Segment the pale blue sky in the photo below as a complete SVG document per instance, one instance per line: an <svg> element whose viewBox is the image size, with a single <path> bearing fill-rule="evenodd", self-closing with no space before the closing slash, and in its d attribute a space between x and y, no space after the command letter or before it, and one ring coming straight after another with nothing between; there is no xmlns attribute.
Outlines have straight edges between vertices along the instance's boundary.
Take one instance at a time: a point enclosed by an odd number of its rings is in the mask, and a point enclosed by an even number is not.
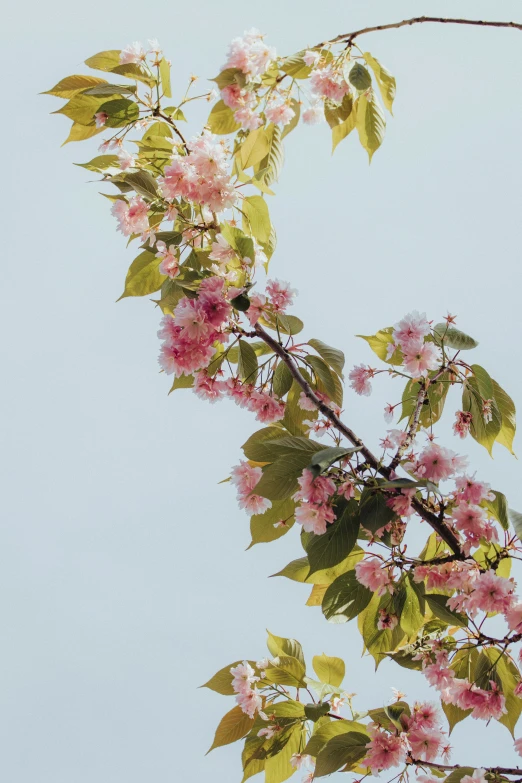
<svg viewBox="0 0 522 783"><path fill-rule="evenodd" d="M3 151L4 273L2 291L2 466L0 572L2 641L0 657L0 781L7 783L166 783L170 781L227 783L241 779L238 745L204 756L220 716L232 706L229 699L196 687L227 662L264 655L265 628L301 639L308 657L323 651L347 659L346 689L357 692L360 709L387 702L392 684L413 698L430 695L421 677L389 664L374 674L353 626L328 625L318 610L305 607L307 587L266 577L301 553L296 530L278 542L243 552L249 541L247 517L238 510L230 487L217 485L240 456L240 446L256 425L251 415L227 403L210 407L186 391L167 397L168 381L156 368L158 312L144 299L116 303L132 253L126 249L97 185L86 185L90 174L70 164L90 159L94 144L59 146L68 133L65 119L47 116L60 102L35 95L81 67L87 55L157 36L172 60L175 86L181 91L190 72L208 78L219 72L228 40L254 24L282 54L346 31L422 13L522 20L522 6L517 0L478 1L356 0L245 3L205 0L195 4L158 0L151 6L136 0L74 4L53 0L49 3L13 3L5 10ZM353 137L342 143L332 159L328 127L300 128L288 138L286 167L270 209L280 237L271 272L300 289L295 312L306 321L306 334L345 349L348 365L371 360L368 347L352 335L372 333L414 307L439 320L448 310L459 315L459 325L481 342L475 356L521 405L519 231L522 34L514 31L424 26L368 36L363 44L398 77L398 95L387 138L371 165ZM478 764L517 762L506 729L468 721L454 731L455 762ZM463 444L480 476L507 494L511 505L522 510L520 464L499 447L493 461L472 442ZM346 394L346 420L373 445L383 431L382 407L400 397L401 387L381 382L370 400ZM455 449L463 446L450 438L450 415L443 429Z"/></svg>

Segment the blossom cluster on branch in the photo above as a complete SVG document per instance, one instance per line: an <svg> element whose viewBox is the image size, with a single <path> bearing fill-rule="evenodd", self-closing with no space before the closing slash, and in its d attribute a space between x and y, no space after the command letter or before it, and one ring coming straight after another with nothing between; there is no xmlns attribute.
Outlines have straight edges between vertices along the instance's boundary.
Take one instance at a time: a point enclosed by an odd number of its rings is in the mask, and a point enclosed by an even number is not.
<svg viewBox="0 0 522 783"><path fill-rule="evenodd" d="M491 453L496 443L513 452L515 409L512 399L483 367L466 359L478 342L457 327L451 314L437 322L415 310L364 339L379 361L378 367L360 363L347 372L351 391L369 397L374 380L383 373L403 386L384 412L385 427L377 450L372 450L343 419L344 354L316 337L303 340L304 321L290 312L297 294L291 283L265 277L277 241L267 207L283 163L283 139L299 125L326 120L331 129L333 148L354 130L371 158L385 136L384 106L391 111L396 87L394 78L375 57L354 44L362 30L281 58L256 29L232 41L214 89L193 96L195 76L176 105L164 105L172 96L170 65L156 40L99 53L85 62L115 82L90 75L69 75L48 92L68 102L58 111L74 121L67 142L109 133L95 158L83 165L118 190L107 195L120 232L141 247L128 272L122 297L152 295L162 315L159 333L161 370L174 378L170 391L186 387L211 404L227 397L253 414L262 425L243 445L243 457L229 475L240 505L250 517L252 544L277 540L297 524L303 554L276 574L313 587L306 604L321 607L326 620L341 623L356 619L365 649L377 666L385 660L421 672L434 691L450 730L465 718L500 721L513 735L522 707L521 673L522 605L510 568L522 551L522 515L509 509L505 495L475 475L466 458L436 440L435 429L449 400L454 407L453 431L458 443L469 436ZM237 661L221 670L205 685L222 694L236 696L237 705L220 722L212 748L243 739L243 780L265 770L267 783L281 783L302 766L307 781L341 770L365 776L393 768L416 769L420 783L446 778L447 783L473 783L522 777L522 769L493 766L485 770L449 764L450 745L437 704L405 701L401 694L387 707L359 711L342 686L346 668L341 658L314 656L315 678L308 676L300 643L268 634L269 657L259 661ZM197 99L213 104L204 130L188 140L180 130L188 104ZM428 528L425 546L418 554L407 536L421 525ZM503 636L491 632L490 618L503 622ZM437 19L417 18L390 27ZM522 756L522 739L515 740L515 750Z"/></svg>

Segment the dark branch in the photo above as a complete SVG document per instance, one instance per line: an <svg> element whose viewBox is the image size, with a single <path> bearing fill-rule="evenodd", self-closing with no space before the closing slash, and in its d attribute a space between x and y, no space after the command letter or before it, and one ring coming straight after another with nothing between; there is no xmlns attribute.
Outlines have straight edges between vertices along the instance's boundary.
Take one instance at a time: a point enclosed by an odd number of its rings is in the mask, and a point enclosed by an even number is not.
<svg viewBox="0 0 522 783"><path fill-rule="evenodd" d="M502 22L478 20L473 20L458 18L449 18L421 16L398 22L364 28L351 33L342 34L331 40L320 43L314 48L318 48L330 44L345 42L349 45L359 36L368 33L400 28L422 23L431 23L448 24L467 25L485 27L508 28L522 30L522 23L512 22Z"/></svg>
<svg viewBox="0 0 522 783"><path fill-rule="evenodd" d="M354 445L361 447L361 453L370 467L380 473L384 478L389 479L392 472L389 467L382 464L372 452L368 449L360 438L346 425L340 419L331 408L321 401L301 374L291 354L260 325L256 323L255 332L265 343L271 347L274 351L287 366L292 376L300 386L305 394L315 405L318 409L335 427L341 433ZM428 523L455 554L454 559L466 559L458 540L452 531L443 524L436 515L427 508L424 502L418 498L413 497L411 503L417 513Z"/></svg>

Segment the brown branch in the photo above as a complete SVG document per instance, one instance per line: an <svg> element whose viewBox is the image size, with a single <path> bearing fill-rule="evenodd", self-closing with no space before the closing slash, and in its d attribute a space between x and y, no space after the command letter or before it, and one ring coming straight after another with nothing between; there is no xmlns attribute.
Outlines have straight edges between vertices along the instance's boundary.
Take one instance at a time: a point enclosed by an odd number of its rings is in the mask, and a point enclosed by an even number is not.
<svg viewBox="0 0 522 783"><path fill-rule="evenodd" d="M319 48L329 44L345 42L349 45L359 36L363 34L399 28L416 24L425 23L454 24L486 27L507 28L522 30L522 23L512 22L501 22L478 20L473 20L458 18L449 18L421 16L393 23L368 27L361 29L351 33L342 34L333 39L318 44L313 48Z"/></svg>
<svg viewBox="0 0 522 783"><path fill-rule="evenodd" d="M154 117L160 117L164 120L171 125L177 135L180 139L182 143L184 148L188 154L188 149L186 141L183 135L174 122L170 117L159 109L157 106L152 113Z"/></svg>
<svg viewBox="0 0 522 783"><path fill-rule="evenodd" d="M255 332L280 358L287 366L292 376L300 386L308 399L312 401L317 408L335 427L341 433L354 445L360 447L360 452L364 457L369 466L381 474L384 478L389 479L392 472L388 467L382 464L372 452L368 449L360 438L346 425L340 419L330 407L320 400L300 372L291 354L258 323L254 327ZM455 554L455 559L466 559L458 540L452 531L443 524L435 514L428 509L423 501L415 496L410 502L417 513L428 523Z"/></svg>
<svg viewBox="0 0 522 783"><path fill-rule="evenodd" d="M395 454L388 467L391 470L395 470L404 454L406 453L415 436L419 422L421 412L427 393L427 384L425 380L421 385L417 395L417 399L411 423L408 429L404 442L400 445Z"/></svg>
<svg viewBox="0 0 522 783"><path fill-rule="evenodd" d="M462 765L458 764L454 765L446 765L433 762L427 762L411 758L407 763L411 765L415 765L421 767L435 767L443 771L453 771L468 767L475 768L475 765ZM481 767L487 772L508 775L522 775L522 768L494 767Z"/></svg>

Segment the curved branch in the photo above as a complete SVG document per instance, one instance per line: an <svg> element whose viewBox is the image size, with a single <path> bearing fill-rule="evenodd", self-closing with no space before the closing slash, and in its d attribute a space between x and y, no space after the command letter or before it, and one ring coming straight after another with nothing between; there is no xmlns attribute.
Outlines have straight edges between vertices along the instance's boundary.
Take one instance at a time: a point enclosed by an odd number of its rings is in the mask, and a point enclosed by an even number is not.
<svg viewBox="0 0 522 783"><path fill-rule="evenodd" d="M359 36L368 33L400 28L407 26L411 26L415 24L427 23L451 24L503 28L509 28L522 30L522 23L512 22L504 22L477 20L472 20L460 18L452 18L420 16L398 22L368 27L350 33L342 34L333 39L318 44L313 48L318 48L330 44L345 42L349 45Z"/></svg>
<svg viewBox="0 0 522 783"><path fill-rule="evenodd" d="M411 765L415 765L421 767L434 767L442 771L448 771L448 772L466 768L466 765L457 764L453 765L445 765L430 761L429 763L412 758L408 763ZM502 767L496 766L498 767L484 767L485 771L487 772L506 775L522 775L522 768L516 768ZM474 765L468 765L468 768L474 768Z"/></svg>
<svg viewBox="0 0 522 783"><path fill-rule="evenodd" d="M354 445L361 447L360 452L364 457L369 466L381 474L384 478L389 479L392 473L391 469L383 464L365 445L361 439L346 425L342 421L328 405L321 401L301 374L291 354L258 323L254 328L255 333L274 351L287 366L292 376L300 386L305 394L315 405L318 409L335 427L341 433ZM465 559L465 555L462 550L458 540L452 531L443 524L436 515L427 508L424 502L418 498L413 497L411 503L415 510L435 531L454 553L454 559Z"/></svg>

